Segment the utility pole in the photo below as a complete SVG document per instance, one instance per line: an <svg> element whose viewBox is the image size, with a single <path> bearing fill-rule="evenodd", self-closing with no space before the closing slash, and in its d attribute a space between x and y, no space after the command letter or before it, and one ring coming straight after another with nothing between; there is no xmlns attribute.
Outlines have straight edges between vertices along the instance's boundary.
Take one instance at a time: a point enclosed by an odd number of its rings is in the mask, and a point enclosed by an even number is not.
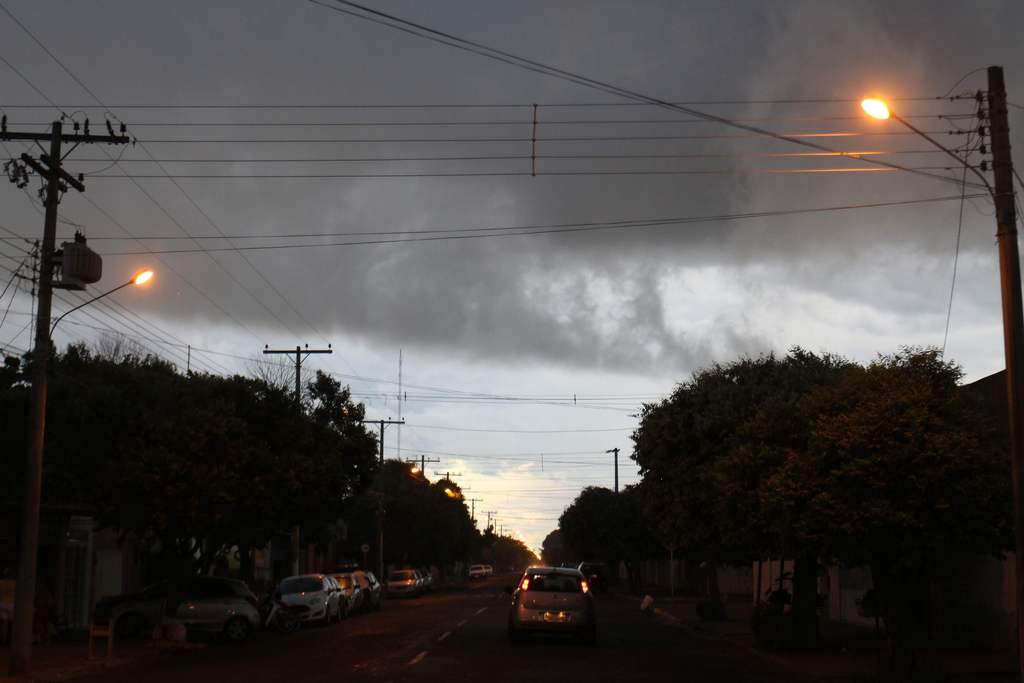
<svg viewBox="0 0 1024 683"><path fill-rule="evenodd" d="M463 476L462 473L457 472L453 473L447 470L444 474L444 479L451 483L454 483L451 477L454 476ZM437 476L442 476L442 472L436 471L433 473Z"/></svg>
<svg viewBox="0 0 1024 683"><path fill-rule="evenodd" d="M111 125L107 123L109 135L91 136L87 119L84 132L79 134L79 123L74 123L74 133L65 136L62 122L54 121L49 133L9 132L5 114L0 123L0 141L22 140L41 144L49 142L49 152L36 159L24 152L18 160L11 160L4 165L9 178L22 188L28 183L29 167L45 181L45 201L44 232L40 257L39 286L35 336L33 351L28 446L26 461L18 567L15 591L15 610L9 671L13 675L28 673L31 667L33 624L38 554L42 476L49 357L51 352L50 327L58 204L62 194L69 186L84 193L81 174L76 178L62 169L62 143L71 143L75 146L85 143L127 144L130 140L122 123L119 136L115 134Z"/></svg>
<svg viewBox="0 0 1024 683"><path fill-rule="evenodd" d="M991 65L988 69L988 103L994 179L994 198L997 222L997 233L1000 273L1011 459L1013 480L1016 563L1016 601L1019 674L1024 677L1024 500L1024 416L1021 403L1024 397L1024 317L1022 313L1021 282L1014 188L1007 105L1003 68Z"/></svg>
<svg viewBox="0 0 1024 683"><path fill-rule="evenodd" d="M471 504L471 520L475 523L475 502L482 502L482 499L478 498L470 498L464 500L468 500Z"/></svg>
<svg viewBox="0 0 1024 683"><path fill-rule="evenodd" d="M618 474L618 456L620 449L618 448L614 448L605 451L605 453L614 453L614 490L616 493L619 491Z"/></svg>
<svg viewBox="0 0 1024 683"><path fill-rule="evenodd" d="M364 422L376 422L379 426L379 456L380 464L383 465L384 461L384 431L386 426L395 425L400 425L405 424L404 418L398 421L390 419L371 420L369 421L364 420Z"/></svg>
<svg viewBox="0 0 1024 683"><path fill-rule="evenodd" d="M487 529L493 529L492 519L496 519L497 511L484 511L487 516Z"/></svg>
<svg viewBox="0 0 1024 683"><path fill-rule="evenodd" d="M426 478L425 464L430 463L440 463L440 458L428 458L421 454L419 461L419 465L420 471ZM407 462L411 464L416 464L417 460L415 458L411 459L406 459L406 463Z"/></svg>
<svg viewBox="0 0 1024 683"><path fill-rule="evenodd" d="M288 355L295 354L295 399L296 409L301 411L301 373L302 363L311 354L333 354L330 343L326 349L309 349L307 343L304 347L296 346L294 350L290 349L271 349L266 344L262 354L269 355L284 354ZM297 524L292 530L291 546L292 562L292 575L299 575L299 557L301 549L300 534L300 528Z"/></svg>

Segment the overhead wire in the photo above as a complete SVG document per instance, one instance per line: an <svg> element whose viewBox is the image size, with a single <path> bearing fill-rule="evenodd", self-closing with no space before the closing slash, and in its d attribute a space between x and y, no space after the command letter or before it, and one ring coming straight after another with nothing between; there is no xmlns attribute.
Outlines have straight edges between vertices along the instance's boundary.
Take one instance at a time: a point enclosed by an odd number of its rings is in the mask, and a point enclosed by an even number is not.
<svg viewBox="0 0 1024 683"><path fill-rule="evenodd" d="M87 85L72 72L35 34L0 2L0 8L69 76L91 97L102 107L107 115L118 118ZM290 327L280 319L281 318L247 287L227 268L211 255L210 258L244 291L286 329ZM190 234L160 203L137 182L132 178L133 184L175 225L185 234ZM301 319L306 320L276 286L272 284L260 270L255 267L247 256L243 255L244 260ZM172 177L172 182L191 204L216 231L222 232L220 228L187 192ZM254 338L259 338L248 327L243 325ZM149 151L144 144L139 146L149 155ZM315 332L323 336L316 328L310 325ZM162 170L167 171L158 163Z"/></svg>
<svg viewBox="0 0 1024 683"><path fill-rule="evenodd" d="M553 225L534 229L527 227L483 228L443 231L450 234L336 242L245 246L229 248L212 247L202 250L185 248L106 252L105 255L118 256L149 254L185 254L203 251L268 250L316 248L470 239L600 231L607 230L635 229L699 223L709 223L758 218L837 212L864 209L913 205L958 200L958 195L922 199L866 203L783 210L631 221ZM977 193L969 197L982 197L987 195Z"/></svg>
<svg viewBox="0 0 1024 683"><path fill-rule="evenodd" d="M320 0L307 0L311 3L327 9L412 35L526 70L555 78L626 99L716 122L763 136L823 151L838 151L816 143L736 121L687 106L679 105L552 66L444 32L349 0L334 0L330 3ZM940 180L944 182L956 182L947 176L912 169L878 159L867 159L870 163Z"/></svg>

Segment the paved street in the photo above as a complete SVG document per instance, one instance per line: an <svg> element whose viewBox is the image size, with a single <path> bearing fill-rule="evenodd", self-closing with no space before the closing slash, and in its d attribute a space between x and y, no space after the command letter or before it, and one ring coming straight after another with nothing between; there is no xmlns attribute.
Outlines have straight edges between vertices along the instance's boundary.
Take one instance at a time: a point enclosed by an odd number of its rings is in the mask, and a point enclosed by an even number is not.
<svg viewBox="0 0 1024 683"><path fill-rule="evenodd" d="M792 675L779 672L768 662L728 644L695 638L686 632L642 616L633 599L603 597L598 604L599 636L595 647L556 638L537 638L516 644L509 643L505 635L506 599L501 587L510 579L494 578L469 590L387 602L382 612L357 616L336 626L312 627L292 636L261 634L242 646L216 645L194 651L170 653L155 659L86 678L91 681L243 681L253 683L276 681L335 681L343 674L348 681L505 681L652 680L654 676L685 676L694 681L792 680Z"/></svg>

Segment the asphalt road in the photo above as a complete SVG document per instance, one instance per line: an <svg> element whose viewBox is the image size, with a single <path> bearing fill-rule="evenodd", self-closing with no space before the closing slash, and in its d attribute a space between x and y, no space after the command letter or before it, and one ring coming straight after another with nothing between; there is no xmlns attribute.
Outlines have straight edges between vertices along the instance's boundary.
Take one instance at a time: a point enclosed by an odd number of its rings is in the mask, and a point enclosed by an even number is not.
<svg viewBox="0 0 1024 683"><path fill-rule="evenodd" d="M793 675L774 669L770 663L726 643L702 639L640 614L635 598L600 596L598 603L598 641L592 647L557 637L535 637L521 643L509 643L505 630L508 600L502 589L513 577L495 577L466 591L442 593L411 599L386 601L382 612L354 616L338 625L307 628L293 635L259 634L241 645L215 644L197 650L172 652L82 679L90 681L238 681L246 683L289 681L517 681L643 681L686 676L688 681L791 681Z"/></svg>

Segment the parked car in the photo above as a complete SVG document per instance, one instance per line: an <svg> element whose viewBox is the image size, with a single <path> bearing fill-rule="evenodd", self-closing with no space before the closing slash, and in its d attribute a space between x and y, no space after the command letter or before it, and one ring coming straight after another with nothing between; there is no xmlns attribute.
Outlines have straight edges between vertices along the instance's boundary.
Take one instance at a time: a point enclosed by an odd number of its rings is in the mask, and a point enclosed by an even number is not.
<svg viewBox="0 0 1024 683"><path fill-rule="evenodd" d="M415 569L399 569L390 571L388 576L387 587L388 594L394 596L418 596L424 591L422 580L418 573Z"/></svg>
<svg viewBox="0 0 1024 683"><path fill-rule="evenodd" d="M570 634L591 645L596 639L596 618L593 596L585 577L576 569L546 567L530 567L524 572L517 585L506 589L513 596L507 622L509 640L517 641L531 633L542 632Z"/></svg>
<svg viewBox="0 0 1024 683"><path fill-rule="evenodd" d="M362 602L362 608L366 610L380 610L382 605L382 587L380 582L372 572L359 570L352 573L353 577L360 587L363 599Z"/></svg>
<svg viewBox="0 0 1024 683"><path fill-rule="evenodd" d="M494 574L494 570L493 566L489 564L485 564L484 566L485 570L485 576L491 576Z"/></svg>
<svg viewBox="0 0 1024 683"><path fill-rule="evenodd" d="M422 568L418 570L420 574L424 592L431 592L434 588L434 578L432 573L429 568Z"/></svg>
<svg viewBox="0 0 1024 683"><path fill-rule="evenodd" d="M481 564L474 564L469 567L468 573L469 579L474 579L483 578L489 575L487 571L487 565Z"/></svg>
<svg viewBox="0 0 1024 683"><path fill-rule="evenodd" d="M262 622L256 597L242 581L202 576L174 582L166 581L151 585L138 594L129 594L104 598L97 603L93 617L94 623L113 623L117 637L132 637L163 622L164 616L184 624L189 631L219 634L231 641L245 640Z"/></svg>
<svg viewBox="0 0 1024 683"><path fill-rule="evenodd" d="M360 582L350 573L336 573L331 576L338 582L341 593L340 598L341 616L346 618L362 609L365 598Z"/></svg>
<svg viewBox="0 0 1024 683"><path fill-rule="evenodd" d="M305 605L309 607L309 611L306 616L306 621L314 621L324 624L329 623L332 619L339 620L341 615L340 608L341 591L333 577L321 574L308 574L290 577L282 580L277 589L276 593L285 604L294 605Z"/></svg>

